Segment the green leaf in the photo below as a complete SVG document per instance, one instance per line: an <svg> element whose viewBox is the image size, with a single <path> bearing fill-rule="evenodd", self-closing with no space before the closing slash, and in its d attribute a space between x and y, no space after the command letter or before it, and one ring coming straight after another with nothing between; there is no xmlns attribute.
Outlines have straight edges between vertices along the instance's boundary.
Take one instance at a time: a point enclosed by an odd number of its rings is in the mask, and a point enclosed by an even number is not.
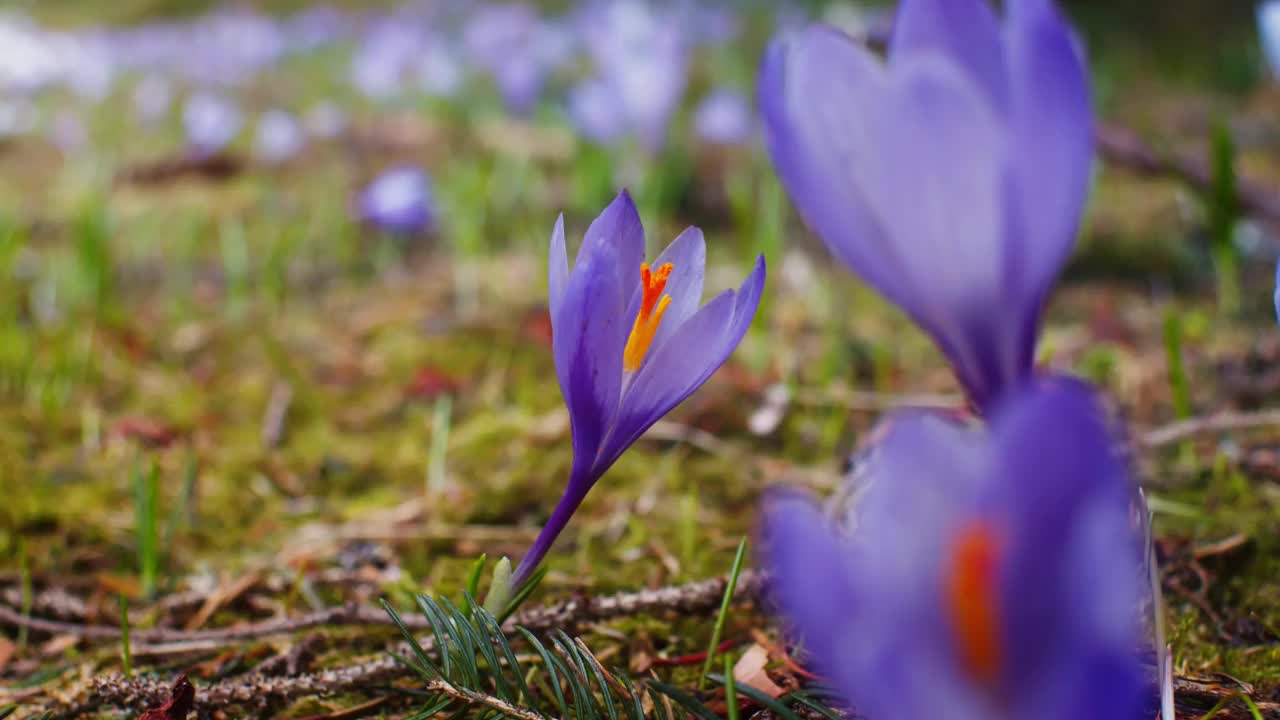
<svg viewBox="0 0 1280 720"><path fill-rule="evenodd" d="M406 662L409 666L418 670L422 675L440 677L447 683L449 679L443 675L422 647L411 630L404 625L402 619L386 600L382 598L380 602L384 610L401 631L417 659L418 663ZM437 645L439 645L439 639L437 635Z"/></svg>
<svg viewBox="0 0 1280 720"><path fill-rule="evenodd" d="M420 608L432 627L436 648L439 654L443 668L442 677L450 680L453 678L451 660L452 651L450 630L446 630L447 622L441 615L438 608L430 598L419 593L415 598ZM454 642L452 647L456 647L458 643Z"/></svg>
<svg viewBox="0 0 1280 720"><path fill-rule="evenodd" d="M469 618L473 618L479 612L483 610L476 602L473 596L466 594L464 599L467 605L468 611L465 615L459 612L459 624L463 631L467 633L487 663L494 682L495 693L498 697L513 703L519 703L517 694L506 678L493 646L495 640L479 629ZM497 640L505 645L505 637Z"/></svg>
<svg viewBox="0 0 1280 720"><path fill-rule="evenodd" d="M534 591L546 576L549 568L541 567L533 572L530 577L513 595L507 607L497 618L502 623L521 606Z"/></svg>
<svg viewBox="0 0 1280 720"><path fill-rule="evenodd" d="M645 715L643 705L643 699L635 684L627 673L615 667L614 674L625 687L629 697L630 702L623 705L627 713L628 720L645 720Z"/></svg>
<svg viewBox="0 0 1280 720"><path fill-rule="evenodd" d="M802 691L798 691L785 696L788 698L806 706L830 720L846 720L831 708L814 697L810 693Z"/></svg>
<svg viewBox="0 0 1280 720"><path fill-rule="evenodd" d="M613 701L611 689L600 666L591 655L584 650L580 640L577 640L573 649L585 666L589 668L591 674L595 679L598 688L603 701L604 708L608 715L610 720L618 720L618 715L616 707Z"/></svg>
<svg viewBox="0 0 1280 720"><path fill-rule="evenodd" d="M476 622L493 644L497 645L506 660L508 670L515 678L522 696L529 702L533 702L534 698L526 682L523 670L511 646L497 621L487 610L480 608L476 614Z"/></svg>
<svg viewBox="0 0 1280 720"><path fill-rule="evenodd" d="M784 703L748 685L744 685L737 688L742 694L750 698L755 702L767 708L784 720L800 720L799 716ZM723 675L710 675L711 680L726 686L730 681Z"/></svg>
<svg viewBox="0 0 1280 720"><path fill-rule="evenodd" d="M478 587L487 559L487 554L482 553L473 563L469 573L466 585L466 591L474 596L478 595Z"/></svg>
<svg viewBox="0 0 1280 720"><path fill-rule="evenodd" d="M648 685L670 698L701 720L721 720L693 695L685 690L654 680L649 680Z"/></svg>
<svg viewBox="0 0 1280 720"><path fill-rule="evenodd" d="M560 678L553 657L535 635L523 627L517 627L517 629L543 660L551 677L550 686L556 699L561 718L567 719L569 715L569 710L561 688Z"/></svg>

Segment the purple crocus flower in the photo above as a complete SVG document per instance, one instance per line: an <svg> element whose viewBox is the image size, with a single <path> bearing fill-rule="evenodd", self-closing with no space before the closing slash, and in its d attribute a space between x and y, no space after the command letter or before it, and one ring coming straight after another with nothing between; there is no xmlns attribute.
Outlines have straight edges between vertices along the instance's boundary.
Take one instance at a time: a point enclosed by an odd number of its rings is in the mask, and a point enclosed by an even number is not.
<svg viewBox="0 0 1280 720"><path fill-rule="evenodd" d="M1266 0L1257 7L1257 19L1263 53L1273 78L1280 78L1280 0Z"/></svg>
<svg viewBox="0 0 1280 720"><path fill-rule="evenodd" d="M271 164L284 163L299 153L305 145L305 135L302 127L292 113L278 109L272 109L263 113L258 122L255 139L255 152L260 159Z"/></svg>
<svg viewBox="0 0 1280 720"><path fill-rule="evenodd" d="M621 110L615 93L608 83L594 79L579 84L570 91L567 102L567 112L571 125L587 140L598 145L611 146L618 142L625 134L627 129L626 119Z"/></svg>
<svg viewBox="0 0 1280 720"><path fill-rule="evenodd" d="M347 115L338 104L330 100L323 100L311 107L303 117L302 124L306 132L310 137L322 140L329 140L337 137L343 133L347 126Z"/></svg>
<svg viewBox="0 0 1280 720"><path fill-rule="evenodd" d="M411 235L425 232L433 225L435 213L430 181L425 172L414 166L399 166L386 171L374 179L356 199L356 211L361 220L388 232Z"/></svg>
<svg viewBox="0 0 1280 720"><path fill-rule="evenodd" d="M198 92L189 97L183 109L183 121L189 145L199 153L214 153L223 149L239 132L242 122L241 114L238 108L228 100L222 96L206 92Z"/></svg>
<svg viewBox="0 0 1280 720"><path fill-rule="evenodd" d="M1276 288L1274 293L1273 300L1277 314L1277 319L1280 320L1280 261L1278 261L1276 271Z"/></svg>
<svg viewBox="0 0 1280 720"><path fill-rule="evenodd" d="M1155 678L1142 661L1141 613L1142 546L1128 515L1134 490L1091 390L1076 381L1054 378L1032 383L1006 397L995 409L989 430L958 426L933 413L910 416L892 425L876 457L878 479L866 488L856 529L844 536L832 529L826 516L808 499L787 493L767 503L764 531L765 555L780 606L818 668L853 707L870 720L940 717L956 720L1044 719L1151 720L1159 704Z"/></svg>
<svg viewBox="0 0 1280 720"><path fill-rule="evenodd" d="M605 0L585 7L578 19L578 25L587 40L587 47L595 64L597 80L610 88L620 116L626 127L647 150L657 150L665 143L670 118L680 104L688 81L689 38L685 37L684 18L669 8L663 10L638 0Z"/></svg>
<svg viewBox="0 0 1280 720"><path fill-rule="evenodd" d="M564 35L543 20L533 8L524 3L480 6L470 17L464 30L463 43L470 60L490 74L509 112L522 115L531 112L537 104L547 77L567 56L568 43Z"/></svg>
<svg viewBox="0 0 1280 720"><path fill-rule="evenodd" d="M161 75L153 73L145 76L135 85L133 92L132 99L134 110L139 120L144 124L151 125L158 123L170 110L172 103L172 88L168 79Z"/></svg>
<svg viewBox="0 0 1280 720"><path fill-rule="evenodd" d="M709 94L699 105L695 114L695 127L700 138L707 142L720 145L739 145L749 141L753 131L753 115L747 99L741 94L732 90L722 89Z"/></svg>
<svg viewBox="0 0 1280 720"><path fill-rule="evenodd" d="M630 196L624 190L588 228L571 272L567 258L562 216L557 222L551 238L549 300L557 376L570 416L574 462L565 494L512 577L516 587L534 571L593 485L648 428L697 389L721 366L740 342L755 314L766 277L763 255L737 292L727 289L699 308L704 282L705 246L701 230L688 228L649 265L644 262L644 229Z"/></svg>
<svg viewBox="0 0 1280 720"><path fill-rule="evenodd" d="M1003 26L985 0L902 0L886 61L834 30L818 26L786 34L770 45L758 84L768 150L783 184L802 216L838 259L909 314L943 349L974 404L985 411L998 396L1029 379L1041 316L1047 295L1072 246L1089 183L1093 146L1092 118L1085 66L1076 40L1049 0L1009 0Z"/></svg>

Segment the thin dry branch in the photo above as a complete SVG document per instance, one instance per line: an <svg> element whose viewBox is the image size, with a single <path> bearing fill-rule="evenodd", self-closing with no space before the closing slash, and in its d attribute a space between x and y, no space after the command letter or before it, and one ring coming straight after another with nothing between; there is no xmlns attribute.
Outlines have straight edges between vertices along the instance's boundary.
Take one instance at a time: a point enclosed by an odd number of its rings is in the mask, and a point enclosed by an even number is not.
<svg viewBox="0 0 1280 720"><path fill-rule="evenodd" d="M1122 168L1141 176L1174 178L1201 192L1209 191L1214 185L1213 172L1206 158L1180 154L1160 153L1131 130L1114 125L1099 124L1095 133L1098 153L1109 164ZM1280 223L1280 196L1268 187L1245 178L1237 178L1237 201L1241 209L1247 214L1272 223Z"/></svg>
<svg viewBox="0 0 1280 720"><path fill-rule="evenodd" d="M717 610L725 589L726 579L722 577L650 590L595 597L582 596L543 607L521 611L503 625L506 631L519 625L537 632L560 628L571 632L595 622L646 613L700 614ZM372 688L412 674L412 670L388 654L361 663L290 677L268 677L252 675L228 679L200 688L197 702L204 707L266 707L301 697ZM94 677L88 696L75 705L56 708L56 717L71 717L87 708L105 705L142 710L166 699L169 690L166 684L146 679L112 675ZM740 600L759 599L765 583L765 574L747 569L739 577L735 597ZM406 613L402 618L411 627L426 626L425 619ZM217 631L203 631L199 633L171 632L175 641ZM393 649L398 655L409 656L412 651L405 642ZM299 629L306 616L288 621L292 628ZM427 637L420 640L424 649L430 649L434 643ZM227 628L246 640L245 629ZM361 610L349 617L364 618L366 611ZM384 615L377 624L390 624Z"/></svg>
<svg viewBox="0 0 1280 720"><path fill-rule="evenodd" d="M697 612L705 610L707 601L716 601L723 591L723 579L710 579L682 585L594 598L581 597L539 608L527 609L508 622L509 626L521 625L535 630L581 626L599 620L667 609L676 611ZM224 628L191 631L169 628L131 629L131 641L144 645L233 643L263 639L323 627L356 626L395 626L381 609L349 604L302 615ZM0 625L20 627L53 635L72 635L92 640L119 640L123 634L118 626L75 623L26 616L11 607L0 605ZM739 597L753 596L761 584L758 572L746 571L740 578ZM424 616L404 613L402 620L409 629L425 630L431 627Z"/></svg>
<svg viewBox="0 0 1280 720"><path fill-rule="evenodd" d="M1179 442L1197 435L1255 429L1270 427L1280 428L1280 410L1271 409L1255 412L1242 413L1236 412L1224 412L1212 415L1189 418L1150 430L1142 434L1141 441L1145 447L1155 448Z"/></svg>

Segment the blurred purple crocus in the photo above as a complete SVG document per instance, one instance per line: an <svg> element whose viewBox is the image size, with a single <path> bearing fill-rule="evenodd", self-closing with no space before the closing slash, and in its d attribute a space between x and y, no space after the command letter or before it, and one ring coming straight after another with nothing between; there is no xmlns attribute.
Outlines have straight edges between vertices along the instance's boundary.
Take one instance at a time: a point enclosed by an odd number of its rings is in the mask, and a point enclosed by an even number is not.
<svg viewBox="0 0 1280 720"><path fill-rule="evenodd" d="M770 45L758 83L768 149L781 181L806 222L841 261L908 314L943 349L973 403L982 410L1031 376L1035 346L1045 299L1072 247L1090 180L1093 124L1086 71L1078 42L1049 0L1009 0L1003 25L985 0L902 0L886 61L838 32L820 25L786 34Z"/></svg>
<svg viewBox="0 0 1280 720"><path fill-rule="evenodd" d="M767 502L763 541L775 597L818 668L859 714L872 720L945 716L950 720L1044 719L1151 720L1159 704L1156 678L1142 662L1142 540L1129 518L1134 489L1090 389L1076 381L1055 378L1032 383L1006 397L995 409L989 431L955 425L935 414L913 415L892 425L876 459L878 480L867 487L856 530L841 536L811 500L788 493Z"/></svg>
<svg viewBox="0 0 1280 720"><path fill-rule="evenodd" d="M645 232L630 196L624 190L588 228L571 271L567 259L563 217L558 220L551 237L549 295L556 373L570 416L574 460L567 488L550 518L513 575L513 587L521 585L537 567L593 485L649 427L700 387L727 359L740 342L754 317L766 279L763 255L737 292L725 290L701 307L705 267L705 243L700 229L687 228L657 257L652 266L644 262Z"/></svg>
<svg viewBox="0 0 1280 720"><path fill-rule="evenodd" d="M469 18L463 33L463 43L469 59L491 75L507 110L516 114L528 114L536 106L548 75L564 62L571 46L563 32L541 18L534 8L524 3L480 5Z"/></svg>
<svg viewBox="0 0 1280 720"><path fill-rule="evenodd" d="M747 99L741 94L732 90L722 89L709 94L699 105L695 114L695 126L698 136L707 142L720 145L738 145L746 143L751 137L753 130L753 115Z"/></svg>
<svg viewBox="0 0 1280 720"><path fill-rule="evenodd" d="M167 78L154 72L140 79L133 89L132 100L135 113L139 121L147 125L157 124L170 110L172 103L172 89L171 84Z"/></svg>
<svg viewBox="0 0 1280 720"><path fill-rule="evenodd" d="M201 153L214 153L223 149L239 132L242 122L242 117L238 107L225 97L207 92L197 92L188 98L183 109L183 122L189 146Z"/></svg>
<svg viewBox="0 0 1280 720"><path fill-rule="evenodd" d="M1280 0L1266 0L1257 7L1256 12L1262 50L1273 78L1280 79Z"/></svg>
<svg viewBox="0 0 1280 720"><path fill-rule="evenodd" d="M1280 320L1280 261L1278 261L1276 271L1276 288L1273 296L1273 300L1277 315L1277 319Z"/></svg>
<svg viewBox="0 0 1280 720"><path fill-rule="evenodd" d="M670 118L679 106L687 85L690 38L686 37L685 25L688 19L671 8L662 8L636 0L602 0L585 7L577 20L595 66L597 80L610 90L621 127L636 137L645 150L656 151L663 146L667 137Z"/></svg>
<svg viewBox="0 0 1280 720"><path fill-rule="evenodd" d="M299 153L305 145L305 135L302 127L293 114L279 109L272 109L263 113L258 122L255 139L255 153L264 162L272 164L284 163Z"/></svg>
<svg viewBox="0 0 1280 720"><path fill-rule="evenodd" d="M415 166L400 166L385 171L373 180L356 198L356 211L361 220L387 232L407 235L420 234L430 229L434 222L435 211L430 181L425 172Z"/></svg>

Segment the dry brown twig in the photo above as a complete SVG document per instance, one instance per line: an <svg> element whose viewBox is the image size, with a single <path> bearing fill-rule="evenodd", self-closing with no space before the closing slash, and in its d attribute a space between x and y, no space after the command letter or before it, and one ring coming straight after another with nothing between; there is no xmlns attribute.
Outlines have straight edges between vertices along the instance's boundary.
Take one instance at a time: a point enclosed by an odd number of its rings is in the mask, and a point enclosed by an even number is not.
<svg viewBox="0 0 1280 720"><path fill-rule="evenodd" d="M1132 131L1116 125L1100 124L1095 131L1098 153L1107 163L1130 171L1140 176L1174 178L1201 192L1209 191L1214 185L1213 171L1206 158L1159 152ZM1266 186L1244 178L1237 178L1237 201L1244 212L1260 219L1273 223L1280 223L1280 196Z"/></svg>
<svg viewBox="0 0 1280 720"><path fill-rule="evenodd" d="M1270 427L1280 428L1280 410L1270 409L1256 412L1223 412L1211 415L1189 418L1147 431L1140 436L1142 445L1149 448L1155 448L1179 442L1197 435L1256 429Z"/></svg>
<svg viewBox="0 0 1280 720"><path fill-rule="evenodd" d="M644 613L700 614L717 610L725 589L726 578L714 578L681 585L598 597L581 596L546 606L521 611L503 625L509 631L520 625L536 632L558 629L571 631L597 622ZM289 677L244 676L225 680L200 688L197 701L204 707L266 707L302 697L371 688L410 675L413 671L388 654L360 663ZM56 717L73 717L89 708L106 705L140 710L161 703L168 697L168 685L148 679L108 675L93 678L88 697L80 700L76 705L55 707ZM735 598L740 600L759 599L765 582L765 575L748 569L739 576ZM342 623L318 622L319 613L279 622L270 634L280 634L285 626L295 630ZM194 633L167 630L172 641L190 640L214 632L223 632L241 639L257 639L244 628L228 628L223 631L205 631ZM333 618L351 617L371 620L372 612L366 609L335 608ZM407 614L401 617L411 627L422 628L428 625L423 617ZM393 649L402 656L413 652L405 642ZM388 618L378 610L378 625L390 625ZM433 647L429 637L419 640L425 649ZM257 632L266 630L258 623ZM141 637L139 630L132 636Z"/></svg>

